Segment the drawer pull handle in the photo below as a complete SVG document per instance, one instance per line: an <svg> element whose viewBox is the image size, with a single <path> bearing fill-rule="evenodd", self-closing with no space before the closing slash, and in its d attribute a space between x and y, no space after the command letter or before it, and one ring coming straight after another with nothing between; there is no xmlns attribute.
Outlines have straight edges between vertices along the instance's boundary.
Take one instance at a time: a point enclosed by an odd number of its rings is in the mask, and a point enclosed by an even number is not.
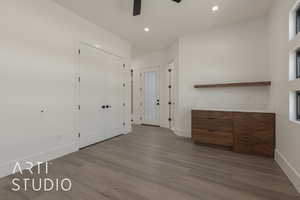
<svg viewBox="0 0 300 200"><path fill-rule="evenodd" d="M213 117L207 119L214 120L217 118L211 118Z"/></svg>
<svg viewBox="0 0 300 200"><path fill-rule="evenodd" d="M216 132L216 130L207 130L210 132Z"/></svg>

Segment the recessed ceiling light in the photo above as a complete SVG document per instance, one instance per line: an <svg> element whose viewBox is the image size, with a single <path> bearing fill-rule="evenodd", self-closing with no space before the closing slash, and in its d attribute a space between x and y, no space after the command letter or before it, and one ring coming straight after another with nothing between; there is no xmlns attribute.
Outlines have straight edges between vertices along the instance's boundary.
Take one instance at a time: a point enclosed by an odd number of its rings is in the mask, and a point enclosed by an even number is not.
<svg viewBox="0 0 300 200"><path fill-rule="evenodd" d="M215 12L219 10L219 6L213 6L212 9L213 12Z"/></svg>
<svg viewBox="0 0 300 200"><path fill-rule="evenodd" d="M145 32L149 32L151 30L147 27L145 28L144 29Z"/></svg>

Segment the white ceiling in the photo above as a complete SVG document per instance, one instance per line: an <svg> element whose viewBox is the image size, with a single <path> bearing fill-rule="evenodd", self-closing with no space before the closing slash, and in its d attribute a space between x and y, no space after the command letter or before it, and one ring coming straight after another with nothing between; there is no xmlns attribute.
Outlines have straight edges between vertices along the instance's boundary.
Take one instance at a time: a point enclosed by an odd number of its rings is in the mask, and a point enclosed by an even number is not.
<svg viewBox="0 0 300 200"><path fill-rule="evenodd" d="M73 11L82 17L118 35L132 43L133 47L133 55L140 55L165 48L174 42L180 36L191 33L210 29L218 26L222 26L229 24L236 23L258 17L267 14L273 0L184 0L179 4L169 0L142 0L142 15L134 17L132 15L133 0L53 0L57 3ZM220 9L217 13L213 13L211 9L213 5L219 5ZM144 32L144 27L150 27L150 32Z"/></svg>

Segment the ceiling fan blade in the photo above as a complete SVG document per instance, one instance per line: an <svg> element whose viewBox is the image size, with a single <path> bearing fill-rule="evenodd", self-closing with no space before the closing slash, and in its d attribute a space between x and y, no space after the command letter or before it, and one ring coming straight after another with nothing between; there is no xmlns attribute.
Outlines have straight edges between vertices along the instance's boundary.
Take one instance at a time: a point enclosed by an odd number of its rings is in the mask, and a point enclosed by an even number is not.
<svg viewBox="0 0 300 200"><path fill-rule="evenodd" d="M133 16L136 16L141 14L141 0L134 0L134 3Z"/></svg>

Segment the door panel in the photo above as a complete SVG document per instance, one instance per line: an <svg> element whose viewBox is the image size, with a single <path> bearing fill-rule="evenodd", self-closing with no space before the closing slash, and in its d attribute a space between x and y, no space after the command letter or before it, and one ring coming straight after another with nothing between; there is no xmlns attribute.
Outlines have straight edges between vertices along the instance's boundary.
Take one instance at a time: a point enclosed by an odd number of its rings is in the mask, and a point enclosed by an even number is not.
<svg viewBox="0 0 300 200"><path fill-rule="evenodd" d="M144 75L145 81L145 120L150 123L151 122L156 122L156 100L157 97L156 92L156 72L145 72L145 77Z"/></svg>
<svg viewBox="0 0 300 200"><path fill-rule="evenodd" d="M81 46L80 63L80 78L81 76L79 100L81 107L79 120L79 124L81 136L80 141L80 147L84 147L89 145L106 139L106 134L105 117L107 110L102 108L103 105L106 105L107 101L106 95L103 95L107 89L107 77L105 73L104 73L107 69L107 58L105 54L99 50L83 45Z"/></svg>
<svg viewBox="0 0 300 200"><path fill-rule="evenodd" d="M159 125L159 111L160 106L159 89L159 68L150 68L143 71L142 81L143 85L143 104L144 112L143 123L146 124L155 125Z"/></svg>
<svg viewBox="0 0 300 200"><path fill-rule="evenodd" d="M124 77L122 60L116 57L111 55L109 60L110 60L108 73L107 78L108 76L108 86L107 97L108 97L107 101L110 107L108 111L107 119L110 119L108 125L108 136L109 138L114 137L123 133L124 132L124 128L123 124L125 115L123 107L125 91L124 89L126 85L122 85L126 83L124 83Z"/></svg>

